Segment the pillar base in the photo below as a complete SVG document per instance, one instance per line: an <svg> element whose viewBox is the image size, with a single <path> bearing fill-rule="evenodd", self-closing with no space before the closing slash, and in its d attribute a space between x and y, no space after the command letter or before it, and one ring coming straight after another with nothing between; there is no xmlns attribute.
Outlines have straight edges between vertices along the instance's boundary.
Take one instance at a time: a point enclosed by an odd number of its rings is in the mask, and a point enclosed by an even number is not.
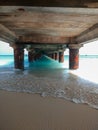
<svg viewBox="0 0 98 130"><path fill-rule="evenodd" d="M64 62L64 52L59 52L59 62L62 63Z"/></svg>
<svg viewBox="0 0 98 130"><path fill-rule="evenodd" d="M28 61L30 62L34 61L34 55L30 50L28 53Z"/></svg>
<svg viewBox="0 0 98 130"><path fill-rule="evenodd" d="M81 44L70 44L68 45L69 49L69 69L78 69L79 67L79 49L84 46Z"/></svg>
<svg viewBox="0 0 98 130"><path fill-rule="evenodd" d="M55 53L55 60L58 60L59 59L58 54L59 53Z"/></svg>
<svg viewBox="0 0 98 130"><path fill-rule="evenodd" d="M79 49L70 49L69 54L70 52L69 57L69 69L78 69L79 67Z"/></svg>
<svg viewBox="0 0 98 130"><path fill-rule="evenodd" d="M16 45L14 48L14 63L15 69L20 69L24 70L24 48L22 46Z"/></svg>
<svg viewBox="0 0 98 130"><path fill-rule="evenodd" d="M52 59L56 60L55 59L55 53L52 53Z"/></svg>

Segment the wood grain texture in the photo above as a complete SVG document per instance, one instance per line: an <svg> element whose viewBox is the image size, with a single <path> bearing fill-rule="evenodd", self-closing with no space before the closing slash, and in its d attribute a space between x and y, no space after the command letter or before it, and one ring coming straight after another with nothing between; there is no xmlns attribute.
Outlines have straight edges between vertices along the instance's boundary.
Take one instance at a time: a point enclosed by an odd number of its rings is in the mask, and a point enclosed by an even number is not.
<svg viewBox="0 0 98 130"><path fill-rule="evenodd" d="M26 42L43 43L71 43L71 38L75 39L74 43L75 42L79 42L77 43L84 41L82 42L89 40L89 36L92 40L93 39L96 37L97 37L98 32L97 28L95 29L96 31L89 29L98 24L98 8L74 8L48 7L43 7L15 6L0 6L0 23L3 27L3 32L1 28L1 32L0 37L6 40L10 38L9 43L11 39L14 43L16 38L18 39L16 40L22 43ZM90 1L93 2L97 2L95 1ZM70 3L72 2L68 2L66 3ZM81 5L83 2L82 0ZM75 1L76 3L78 2L76 1Z"/></svg>
<svg viewBox="0 0 98 130"><path fill-rule="evenodd" d="M94 8L98 7L98 5L96 5L98 2L97 0L69 0L71 1L67 0L66 1L62 0L35 0L37 1L33 0L20 0L22 1L18 0L13 0L15 1L11 0L6 0L8 1L4 0L0 0L0 5L7 5L5 6L9 5L13 6L11 5L17 5L17 6L21 5L28 6L42 6L47 7L45 6L50 7L50 6L53 7L87 7L85 8L90 7L96 7Z"/></svg>

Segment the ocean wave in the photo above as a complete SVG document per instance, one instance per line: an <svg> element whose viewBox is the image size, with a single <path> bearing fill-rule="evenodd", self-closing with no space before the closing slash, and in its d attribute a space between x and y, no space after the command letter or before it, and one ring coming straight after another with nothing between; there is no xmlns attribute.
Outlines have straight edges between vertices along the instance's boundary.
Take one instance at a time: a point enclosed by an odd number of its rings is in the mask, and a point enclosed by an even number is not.
<svg viewBox="0 0 98 130"><path fill-rule="evenodd" d="M48 70L46 75L46 71L43 71L43 73L37 72L30 72L27 70L23 72L23 71L16 70L10 71L9 70L5 72L1 71L0 72L0 89L3 90L18 92L31 93L35 93L39 94L43 97L50 96L61 98L72 101L75 103L83 103L87 104L92 107L98 109L98 84L94 84L94 83L83 79L70 73L66 72L59 70L59 74L56 70L49 71Z"/></svg>

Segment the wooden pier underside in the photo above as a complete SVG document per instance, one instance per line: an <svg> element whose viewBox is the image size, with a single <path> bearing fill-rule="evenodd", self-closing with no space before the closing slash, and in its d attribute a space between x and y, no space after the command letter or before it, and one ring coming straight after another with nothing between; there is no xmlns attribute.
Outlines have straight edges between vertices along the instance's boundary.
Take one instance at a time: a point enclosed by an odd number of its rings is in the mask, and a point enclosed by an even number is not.
<svg viewBox="0 0 98 130"><path fill-rule="evenodd" d="M98 2L95 0L81 0L83 1L76 0L66 1L56 0L48 1L50 0L38 1L40 0L34 1L29 1L31 0L25 1L18 1L20 0L14 1L10 0L6 1L1 0L0 3L0 32L1 30L0 36L0 40L7 42L14 50L14 52L17 45L19 49L20 48L26 48L29 53L29 61L34 60L34 55L36 55L35 59L39 57L39 55L45 54L48 55L54 55L54 59L56 58L55 54L58 53L59 55L63 54L67 47L70 49L70 53L71 55L75 53L75 49L79 48L91 40L95 40L98 39ZM62 56L58 58L60 62L62 61L63 63L63 56ZM71 49L74 52L71 53ZM32 54L32 58L30 54ZM74 67L70 67L73 68L74 70Z"/></svg>

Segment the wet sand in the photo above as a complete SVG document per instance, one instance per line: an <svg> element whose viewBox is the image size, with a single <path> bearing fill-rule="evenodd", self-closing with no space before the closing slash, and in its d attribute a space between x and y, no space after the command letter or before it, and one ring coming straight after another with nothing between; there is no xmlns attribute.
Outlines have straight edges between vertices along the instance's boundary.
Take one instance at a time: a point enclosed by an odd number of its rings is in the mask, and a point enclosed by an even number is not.
<svg viewBox="0 0 98 130"><path fill-rule="evenodd" d="M42 97L38 94L19 93L13 92L9 92L0 90L0 130L98 130L98 110L91 108L87 105L83 104L76 104L72 102L64 100L59 98L47 97Z"/></svg>

